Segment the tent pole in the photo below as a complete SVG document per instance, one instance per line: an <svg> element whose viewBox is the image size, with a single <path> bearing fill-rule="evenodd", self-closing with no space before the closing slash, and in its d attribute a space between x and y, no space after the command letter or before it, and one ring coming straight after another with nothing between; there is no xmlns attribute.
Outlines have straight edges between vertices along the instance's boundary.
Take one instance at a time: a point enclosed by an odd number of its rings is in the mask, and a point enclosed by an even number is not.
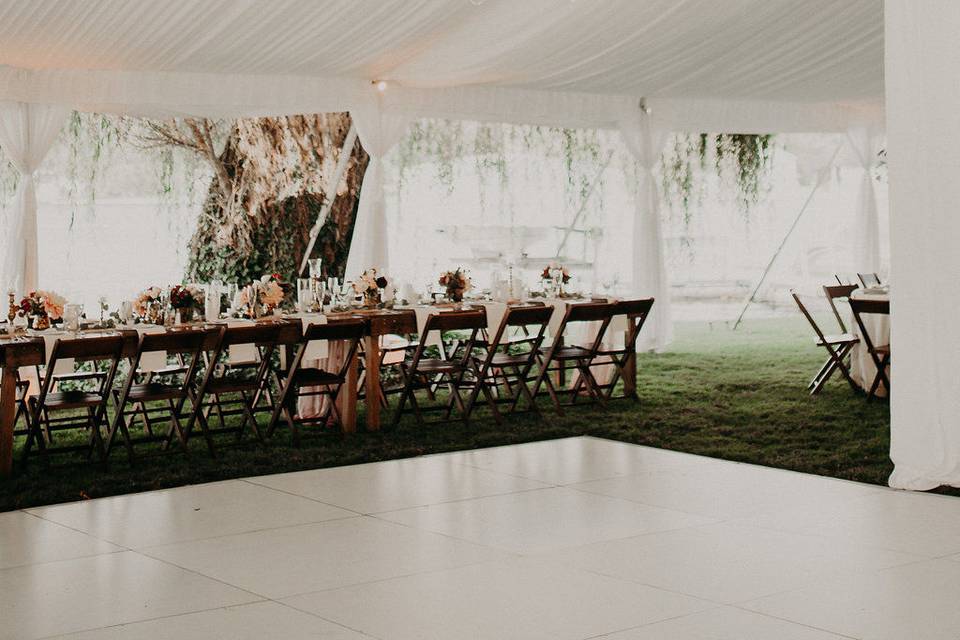
<svg viewBox="0 0 960 640"><path fill-rule="evenodd" d="M590 185L588 192L585 196L570 225L564 228L565 232L563 237L558 247L556 255L557 258L561 257L562 253L565 248L570 236L583 214L588 203L591 198L602 175L612 160L613 152L611 149L604 163L602 164Z"/></svg>
<svg viewBox="0 0 960 640"><path fill-rule="evenodd" d="M784 247L797 226L823 181L822 172L807 197L793 222L787 231L783 239L766 266L759 280L747 299L732 329L736 330L741 323L749 307L754 301L756 295L763 284L777 258L778 258ZM843 145L842 142L835 151L829 162L824 169L832 167Z"/></svg>
<svg viewBox="0 0 960 640"><path fill-rule="evenodd" d="M326 221L337 195L337 188L347 168L357 136L357 131L355 125L351 119L351 124L340 152L333 176L326 188L325 192L328 196L321 208L316 220L310 231L308 244L300 264L298 274L303 274L307 267L309 259L323 225Z"/></svg>

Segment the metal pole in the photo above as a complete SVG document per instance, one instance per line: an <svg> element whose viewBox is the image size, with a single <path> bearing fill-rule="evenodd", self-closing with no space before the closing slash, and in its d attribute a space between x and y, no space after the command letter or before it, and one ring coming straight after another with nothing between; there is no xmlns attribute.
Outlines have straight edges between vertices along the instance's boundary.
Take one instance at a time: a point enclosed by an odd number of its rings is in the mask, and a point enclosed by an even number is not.
<svg viewBox="0 0 960 640"><path fill-rule="evenodd" d="M300 265L298 274L302 274L306 270L310 256L314 247L320 231L328 216L337 195L337 188L348 165L357 136L356 125L352 121L339 156L332 179L326 186L325 194L327 197L310 231L308 244Z"/></svg>
<svg viewBox="0 0 960 640"><path fill-rule="evenodd" d="M557 258L561 257L563 251L569 238L584 212L587 205L595 190L601 176L612 160L613 151L610 151L604 163L602 164L590 186L588 192L584 198L571 223L570 226L566 227L564 235L558 247L556 255Z"/></svg>
<svg viewBox="0 0 960 640"><path fill-rule="evenodd" d="M763 272L758 282L747 299L733 327L733 331L737 329L750 305L754 302L756 295L764 282L772 267L811 202L813 197L823 182L821 173L807 197L795 219L787 231L783 239L771 258ZM829 162L824 168L832 167L837 156L843 146L842 142L835 151Z"/></svg>

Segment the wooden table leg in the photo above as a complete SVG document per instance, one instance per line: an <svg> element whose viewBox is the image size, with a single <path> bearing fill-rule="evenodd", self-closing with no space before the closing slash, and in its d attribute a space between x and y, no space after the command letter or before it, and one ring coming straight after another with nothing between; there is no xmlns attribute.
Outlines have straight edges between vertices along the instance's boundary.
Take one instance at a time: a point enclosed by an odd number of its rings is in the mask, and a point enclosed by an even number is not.
<svg viewBox="0 0 960 640"><path fill-rule="evenodd" d="M365 385L367 420L367 430L377 432L380 428L380 344L379 335L372 335L365 338Z"/></svg>
<svg viewBox="0 0 960 640"><path fill-rule="evenodd" d="M627 354L623 369L623 375L624 395L627 397L636 397L637 360L637 353ZM629 332L625 332L625 345L629 337Z"/></svg>
<svg viewBox="0 0 960 640"><path fill-rule="evenodd" d="M12 474L14 438L13 434L16 405L16 369L12 367L4 367L2 371L2 378L0 378L0 477L8 477Z"/></svg>
<svg viewBox="0 0 960 640"><path fill-rule="evenodd" d="M339 394L337 402L343 424L343 431L346 433L355 433L357 429L357 399L358 381L359 375L358 370L359 358L354 354L354 361L348 369L345 383Z"/></svg>

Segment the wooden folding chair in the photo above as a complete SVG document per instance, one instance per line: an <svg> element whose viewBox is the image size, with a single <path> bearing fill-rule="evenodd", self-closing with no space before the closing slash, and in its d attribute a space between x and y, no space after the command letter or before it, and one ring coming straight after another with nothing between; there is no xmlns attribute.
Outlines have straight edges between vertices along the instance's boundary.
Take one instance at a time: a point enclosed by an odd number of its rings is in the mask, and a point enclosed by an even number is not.
<svg viewBox="0 0 960 640"><path fill-rule="evenodd" d="M567 305L565 314L548 350L540 353L538 357L540 369L533 391L534 397L538 394L541 386L545 383L547 390L558 414L563 415L559 394L563 393L572 394L571 404L575 403L581 386L586 388L590 397L603 406L607 402L590 368L597 358L605 334L614 313L615 305L607 302L592 302ZM564 343L564 336L569 326L593 322L599 325L590 346L568 345ZM550 373L557 373L559 378L563 380L565 372L572 368L578 372L584 382L568 389L557 389L550 378Z"/></svg>
<svg viewBox="0 0 960 640"><path fill-rule="evenodd" d="M889 300L873 300L861 298L850 298L850 305L855 320L860 330L862 340L877 370L875 377L866 397L870 400L875 397L880 384L882 383L889 397L890 391L890 381L886 373L886 368L890 364L891 354L890 344L876 345L873 340L863 321L862 315L889 315Z"/></svg>
<svg viewBox="0 0 960 640"><path fill-rule="evenodd" d="M121 389L113 389L116 409L107 440L107 456L111 451L117 431L121 433L131 464L134 458L134 444L153 442L163 442L166 447L176 437L185 453L187 438L181 421L189 416L185 411L185 402L192 397L194 383L204 344L210 332L203 329L171 330L164 333L140 335L136 352L130 360L130 371ZM145 373L139 369L144 354L163 352L177 357L185 365ZM131 437L127 417L141 413L145 423L145 435L137 438ZM166 435L156 435L147 424L167 422L168 427ZM133 407L133 411L127 411L128 405Z"/></svg>
<svg viewBox="0 0 960 640"><path fill-rule="evenodd" d="M195 423L199 424L211 455L216 455L212 436L221 433L233 433L238 441L242 439L247 423L258 441L263 442L263 437L256 419L256 413L273 410L258 407L264 390L270 382L270 363L281 336L282 325L278 323L265 323L250 326L232 327L222 327L218 343L208 361L205 373L197 389L192 410L185 429L185 436L188 441ZM255 370L232 371L218 365L225 362L230 346L255 345L260 354L259 364ZM215 397L220 404L235 404L239 406L239 414L242 418L238 426L222 426L215 429L210 427L205 409L209 404L208 397Z"/></svg>
<svg viewBox="0 0 960 640"><path fill-rule="evenodd" d="M492 337L484 344L486 352L483 356L472 356L470 360L475 373L475 382L467 404L467 414L471 413L479 394L483 393L496 421L501 424L502 419L494 393L502 383L508 394L502 401L510 404L510 412L516 412L521 396L525 397L529 409L535 412L539 411L528 384L536 379L531 377L531 372L537 361L537 355L542 345L548 324L553 312L553 307L542 305L509 307ZM518 330L522 331L523 337L518 339L510 334Z"/></svg>
<svg viewBox="0 0 960 640"><path fill-rule="evenodd" d="M291 431L294 443L298 446L300 441L299 426L309 424L327 424L332 414L338 426L343 427L342 418L336 406L337 399L349 373L349 368L353 365L360 341L366 332L368 323L361 319L349 319L322 324L314 324L307 328L286 373L268 427L267 436L271 438L282 414ZM302 366L308 344L315 341L346 341L345 358L337 371ZM300 397L319 396L327 399L325 410L318 416L308 417L300 416L296 408Z"/></svg>
<svg viewBox="0 0 960 640"><path fill-rule="evenodd" d="M856 383L852 378L846 360L854 346L860 341L857 337L847 332L836 335L828 335L823 332L796 292L791 289L791 294L801 312L816 333L816 345L824 348L828 353L828 358L821 368L808 385L811 395L819 393L832 374L838 369L855 391L858 387Z"/></svg>
<svg viewBox="0 0 960 640"><path fill-rule="evenodd" d="M444 420L449 420L455 406L465 424L469 422L469 412L461 394L465 376L470 370L470 360L479 331L487 326L485 309L464 311L439 312L429 316L412 359L403 363L400 368L404 386L394 414L393 427L399 423L407 401L412 405L418 424L424 425L423 411L445 411ZM435 358L423 357L431 332L438 332L442 340L444 331L469 331L468 337L461 342L460 356L455 358ZM435 379L446 385L450 395L446 406L421 407L416 397L416 390L432 385Z"/></svg>
<svg viewBox="0 0 960 640"><path fill-rule="evenodd" d="M622 348L599 348L594 366L607 364L613 366L614 370L610 380L597 386L607 400L612 399L615 386L622 377L625 381L623 397L639 401L639 397L635 388L635 384L627 384L627 377L635 374L636 350L636 344L643 326L647 319L654 303L654 298L626 300L614 302L613 317L620 316L626 316L628 325ZM582 377L577 380L577 391L583 384Z"/></svg>
<svg viewBox="0 0 960 640"><path fill-rule="evenodd" d="M20 380L18 379L15 384L16 392L16 406L14 420L14 436L29 436L30 430L30 412L27 403L27 396L30 384L29 381ZM23 419L23 427L18 428L17 425Z"/></svg>
<svg viewBox="0 0 960 640"><path fill-rule="evenodd" d="M106 375L88 380L97 384L93 389L52 390L56 379L54 375L45 375L38 394L28 399L30 414L29 427L30 431L23 450L24 461L28 460L33 444L37 445L39 454L46 456L52 451L63 452L86 451L89 457L95 450L102 461L106 454L101 426L105 421L110 392L123 351L124 338L120 335L59 339L55 342L47 363L47 371L54 372L59 360L64 359L103 365L106 369ZM44 431L50 431L50 413L68 415L56 423L56 430L79 429L90 430L89 442L85 445L69 445L56 447L44 437Z"/></svg>
<svg viewBox="0 0 960 640"><path fill-rule="evenodd" d="M418 340L408 335L400 335L389 334L380 336L379 367L381 371L379 389L379 400L382 407L389 407L389 397L403 392L403 384L391 384L387 381L388 377L384 375L384 370L393 370L398 372L402 362L411 358L418 345ZM362 341L359 348L359 358L358 399L364 400L366 396L366 360Z"/></svg>
<svg viewBox="0 0 960 640"><path fill-rule="evenodd" d="M864 288L881 286L881 281L876 273L857 273L857 276Z"/></svg>
<svg viewBox="0 0 960 640"><path fill-rule="evenodd" d="M850 295L860 287L854 284L846 285L824 285L823 290L828 302L840 328L842 333L848 333L848 330L835 302L837 300L845 300L849 301Z"/></svg>

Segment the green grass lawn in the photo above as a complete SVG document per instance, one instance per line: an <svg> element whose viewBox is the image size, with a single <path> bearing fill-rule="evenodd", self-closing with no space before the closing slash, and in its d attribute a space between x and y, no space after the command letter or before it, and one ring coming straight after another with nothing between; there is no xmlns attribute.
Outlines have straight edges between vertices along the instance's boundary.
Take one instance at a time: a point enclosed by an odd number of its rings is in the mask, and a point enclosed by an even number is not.
<svg viewBox="0 0 960 640"><path fill-rule="evenodd" d="M527 414L510 417L501 428L482 410L468 428L459 423L417 427L411 416L395 430L346 436L324 435L304 439L301 449L292 447L285 431L263 448L252 442L220 450L217 459L208 458L201 438L192 439L190 457L178 453L140 460L131 469L121 446L115 453L107 470L92 462L46 468L37 460L10 480L0 481L0 511L10 509L224 479L406 457L421 454L586 434L692 453L884 485L893 465L889 462L889 410L886 401L867 403L863 394L855 394L838 374L817 397L808 396L805 384L824 360L824 352L813 345L809 328L801 319L751 320L734 332L723 326L678 323L675 343L668 353L641 355L637 382L641 402L615 401L605 411L591 405L568 409L563 417L557 417L544 397L541 402L546 420Z"/></svg>

